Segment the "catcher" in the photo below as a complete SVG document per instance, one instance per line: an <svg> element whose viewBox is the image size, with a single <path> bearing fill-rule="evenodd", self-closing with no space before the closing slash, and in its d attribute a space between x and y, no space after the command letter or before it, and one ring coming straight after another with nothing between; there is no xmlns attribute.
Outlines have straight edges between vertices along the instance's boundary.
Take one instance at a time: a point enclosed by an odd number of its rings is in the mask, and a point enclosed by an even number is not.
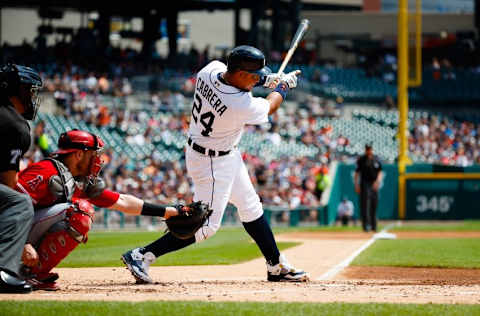
<svg viewBox="0 0 480 316"><path fill-rule="evenodd" d="M158 216L168 219L181 213L185 214L189 210L180 205L173 207L165 207L146 202L131 195L118 193L105 189L105 183L99 176L103 163L101 156L104 148L104 143L100 137L85 131L77 130L72 130L61 134L58 143L58 151L54 152L51 157L30 165L20 173L16 189L21 192L26 193L31 197L35 210L33 223L22 255L23 267L23 276L35 289L52 290L58 290L56 282L59 275L50 271L73 250L81 243L86 243L94 215L93 205L115 210L134 215Z"/></svg>

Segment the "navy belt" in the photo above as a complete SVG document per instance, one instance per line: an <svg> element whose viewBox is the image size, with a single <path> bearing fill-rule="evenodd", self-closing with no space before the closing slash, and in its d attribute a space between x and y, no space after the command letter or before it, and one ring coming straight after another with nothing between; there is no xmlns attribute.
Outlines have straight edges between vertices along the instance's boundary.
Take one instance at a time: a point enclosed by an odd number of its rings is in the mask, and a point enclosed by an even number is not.
<svg viewBox="0 0 480 316"><path fill-rule="evenodd" d="M191 138L188 138L188 145L191 146L192 149L202 154L214 157L218 157L226 155L230 153L230 149L229 151L217 151L209 149L208 149L193 142Z"/></svg>

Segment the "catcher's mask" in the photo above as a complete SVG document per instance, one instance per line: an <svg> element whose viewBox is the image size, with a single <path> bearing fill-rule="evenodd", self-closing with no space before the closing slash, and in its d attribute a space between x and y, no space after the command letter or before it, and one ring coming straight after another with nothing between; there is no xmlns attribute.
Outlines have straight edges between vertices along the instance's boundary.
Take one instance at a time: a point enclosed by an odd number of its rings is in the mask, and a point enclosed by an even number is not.
<svg viewBox="0 0 480 316"><path fill-rule="evenodd" d="M51 154L55 157L61 155L71 153L80 150L89 150L96 151L90 162L90 169L88 177L95 178L97 177L103 167L104 163L102 156L104 149L104 143L102 139L96 135L89 132L73 129L75 130L68 131L61 134L58 141L58 150Z"/></svg>
<svg viewBox="0 0 480 316"><path fill-rule="evenodd" d="M40 75L33 69L29 67L13 64L8 64L0 68L0 89L9 97L17 96L25 108L25 112L21 115L28 120L34 120L36 116L40 103L39 93L43 85Z"/></svg>

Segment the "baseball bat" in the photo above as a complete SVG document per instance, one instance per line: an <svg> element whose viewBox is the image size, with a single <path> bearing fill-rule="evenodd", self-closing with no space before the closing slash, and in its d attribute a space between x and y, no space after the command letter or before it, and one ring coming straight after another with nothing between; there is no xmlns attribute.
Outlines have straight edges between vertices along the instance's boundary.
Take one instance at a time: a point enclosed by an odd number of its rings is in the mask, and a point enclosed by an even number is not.
<svg viewBox="0 0 480 316"><path fill-rule="evenodd" d="M279 74L283 73L283 72L285 68L292 56L298 45L300 41L303 37L308 28L310 23L308 19L303 19L300 24L293 38L289 49L278 71Z"/></svg>

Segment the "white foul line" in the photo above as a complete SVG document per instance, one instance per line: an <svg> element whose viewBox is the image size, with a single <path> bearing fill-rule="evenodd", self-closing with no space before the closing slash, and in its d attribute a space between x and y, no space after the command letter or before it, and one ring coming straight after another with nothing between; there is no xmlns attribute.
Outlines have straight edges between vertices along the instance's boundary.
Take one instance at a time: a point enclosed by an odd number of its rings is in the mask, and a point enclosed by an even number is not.
<svg viewBox="0 0 480 316"><path fill-rule="evenodd" d="M363 245L347 258L329 270L318 278L315 280L328 280L332 278L350 264L360 253L366 249L377 239L375 237L376 233L374 236L365 243ZM395 226L395 224L391 224L387 226L378 234L386 233L391 227Z"/></svg>

